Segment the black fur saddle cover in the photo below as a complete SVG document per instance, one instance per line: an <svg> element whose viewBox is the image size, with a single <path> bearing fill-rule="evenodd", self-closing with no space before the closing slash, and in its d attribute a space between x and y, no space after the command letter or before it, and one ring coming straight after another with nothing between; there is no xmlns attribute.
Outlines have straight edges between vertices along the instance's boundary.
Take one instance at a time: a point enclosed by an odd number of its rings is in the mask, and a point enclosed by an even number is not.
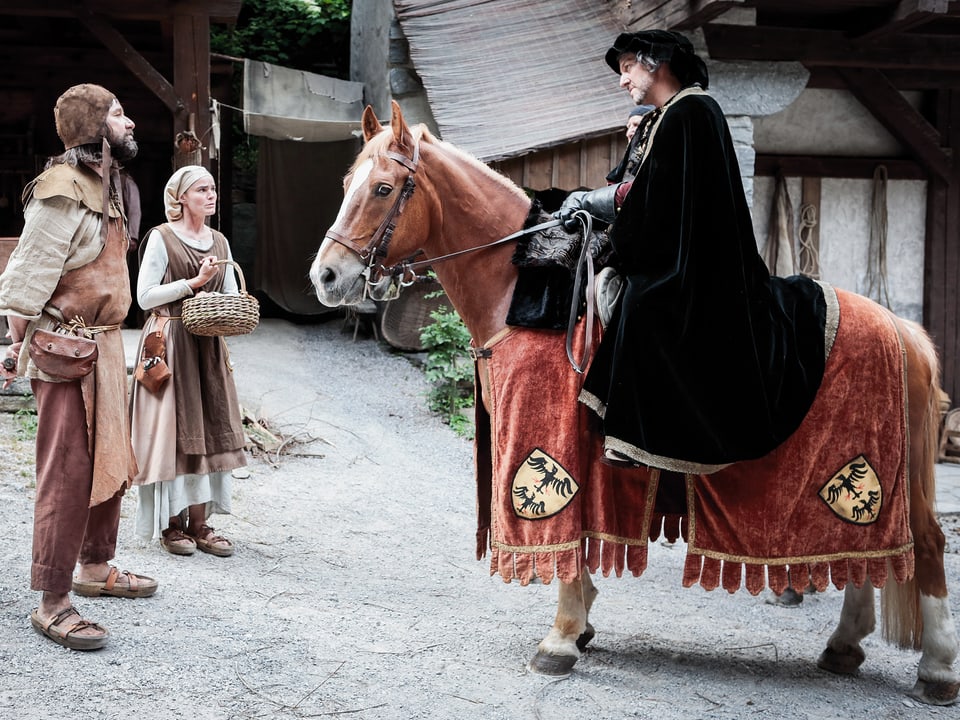
<svg viewBox="0 0 960 720"><path fill-rule="evenodd" d="M517 267L562 267L568 270L572 278L576 271L582 248L583 239L582 226L577 222L572 231L559 224L521 237L518 241L512 260ZM609 263L612 249L608 234L605 228L598 231L591 232L589 249L596 268L602 267ZM535 203L525 223L525 229L550 221L553 217L546 213Z"/></svg>

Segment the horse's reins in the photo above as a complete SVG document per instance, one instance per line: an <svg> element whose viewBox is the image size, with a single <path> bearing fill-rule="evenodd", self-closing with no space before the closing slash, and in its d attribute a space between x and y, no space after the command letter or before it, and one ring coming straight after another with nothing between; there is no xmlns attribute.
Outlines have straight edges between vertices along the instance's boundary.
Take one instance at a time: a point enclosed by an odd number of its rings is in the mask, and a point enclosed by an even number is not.
<svg viewBox="0 0 960 720"><path fill-rule="evenodd" d="M364 272L367 285L388 276L395 280L399 287L407 287L421 279L416 271L465 254L498 246L564 223L562 219L554 219L526 228L494 241L443 255L427 260L413 261L420 251L391 266L385 266L379 261L385 258L399 217L416 186L414 176L419 165L419 140L414 146L412 159L393 151L387 151L385 155L408 169L408 174L394 203L368 241L364 244L357 238L348 238L329 228L325 235L356 253L367 265ZM576 372L582 374L591 351L594 292L593 283L594 271L592 257L589 251L589 236L592 225L592 217L584 211L578 211L573 215L580 221L584 239L575 277L573 297L568 323L566 349L568 359ZM586 289L587 318L584 351L580 363L573 359L572 340L577 318L580 288L583 280L582 271L586 267L588 279Z"/></svg>
<svg viewBox="0 0 960 720"><path fill-rule="evenodd" d="M583 241L575 275L566 338L566 351L568 360L575 371L579 374L583 374L591 355L593 335L593 327L595 296L594 278L595 274L592 255L590 251L590 237L592 230L592 216L584 210L577 210L573 216L580 222L583 233ZM577 320L580 292L583 281L583 272L586 268L587 278L585 291L586 315L583 352L579 363L574 359L572 343Z"/></svg>

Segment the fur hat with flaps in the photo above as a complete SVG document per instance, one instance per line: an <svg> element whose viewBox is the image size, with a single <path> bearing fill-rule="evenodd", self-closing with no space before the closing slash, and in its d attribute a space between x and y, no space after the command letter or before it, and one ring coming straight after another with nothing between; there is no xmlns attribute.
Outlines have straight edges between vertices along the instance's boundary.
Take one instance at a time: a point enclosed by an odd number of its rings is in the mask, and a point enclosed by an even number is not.
<svg viewBox="0 0 960 720"><path fill-rule="evenodd" d="M696 53L690 40L680 33L664 30L648 30L632 33L621 33L605 54L605 61L615 73L620 74L619 57L626 53L640 53L654 60L669 63L671 70L683 87L699 84L703 89L707 89L709 82L705 63Z"/></svg>
<svg viewBox="0 0 960 720"><path fill-rule="evenodd" d="M59 97L54 110L57 133L63 142L65 150L92 143L100 144L104 136L104 124L111 106L116 99L114 95L103 87L93 84L80 84L70 88Z"/></svg>

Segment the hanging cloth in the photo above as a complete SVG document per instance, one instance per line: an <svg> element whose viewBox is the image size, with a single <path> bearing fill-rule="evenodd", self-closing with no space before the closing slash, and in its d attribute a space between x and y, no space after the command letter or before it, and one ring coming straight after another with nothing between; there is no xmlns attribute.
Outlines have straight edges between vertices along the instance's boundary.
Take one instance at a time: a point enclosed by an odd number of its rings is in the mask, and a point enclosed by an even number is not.
<svg viewBox="0 0 960 720"><path fill-rule="evenodd" d="M794 247L793 216L792 203L789 194L786 181L783 175L778 174L776 181L764 256L764 260L771 274L776 276L785 277L796 274L796 260Z"/></svg>
<svg viewBox="0 0 960 720"><path fill-rule="evenodd" d="M874 171L869 243L867 263L866 283L866 295L892 310L889 296L886 258L887 236L887 168L880 164Z"/></svg>

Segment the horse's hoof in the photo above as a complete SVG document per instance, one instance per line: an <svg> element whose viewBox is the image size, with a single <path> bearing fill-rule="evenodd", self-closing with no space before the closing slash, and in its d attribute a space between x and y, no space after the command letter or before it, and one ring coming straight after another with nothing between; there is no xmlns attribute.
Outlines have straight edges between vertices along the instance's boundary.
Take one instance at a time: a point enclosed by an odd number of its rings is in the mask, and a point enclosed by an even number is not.
<svg viewBox="0 0 960 720"><path fill-rule="evenodd" d="M563 677L570 674L578 658L570 655L555 655L538 651L534 657L528 662L527 669L531 672L538 674L556 677Z"/></svg>
<svg viewBox="0 0 960 720"><path fill-rule="evenodd" d="M584 632L577 638L576 645L579 651L583 651L595 636L595 631L592 625L588 623Z"/></svg>
<svg viewBox="0 0 960 720"><path fill-rule="evenodd" d="M771 592L769 597L765 600L767 604L789 607L795 607L799 605L803 602L803 594L798 592L792 587L788 586L779 596Z"/></svg>
<svg viewBox="0 0 960 720"><path fill-rule="evenodd" d="M819 668L838 674L852 675L856 673L859 667L865 661L865 653L859 645L847 648L847 651L842 653L828 646L821 654L817 662Z"/></svg>
<svg viewBox="0 0 960 720"><path fill-rule="evenodd" d="M912 690L908 693L910 697L926 704L941 706L953 705L956 701L960 690L960 682L930 682L918 679Z"/></svg>

